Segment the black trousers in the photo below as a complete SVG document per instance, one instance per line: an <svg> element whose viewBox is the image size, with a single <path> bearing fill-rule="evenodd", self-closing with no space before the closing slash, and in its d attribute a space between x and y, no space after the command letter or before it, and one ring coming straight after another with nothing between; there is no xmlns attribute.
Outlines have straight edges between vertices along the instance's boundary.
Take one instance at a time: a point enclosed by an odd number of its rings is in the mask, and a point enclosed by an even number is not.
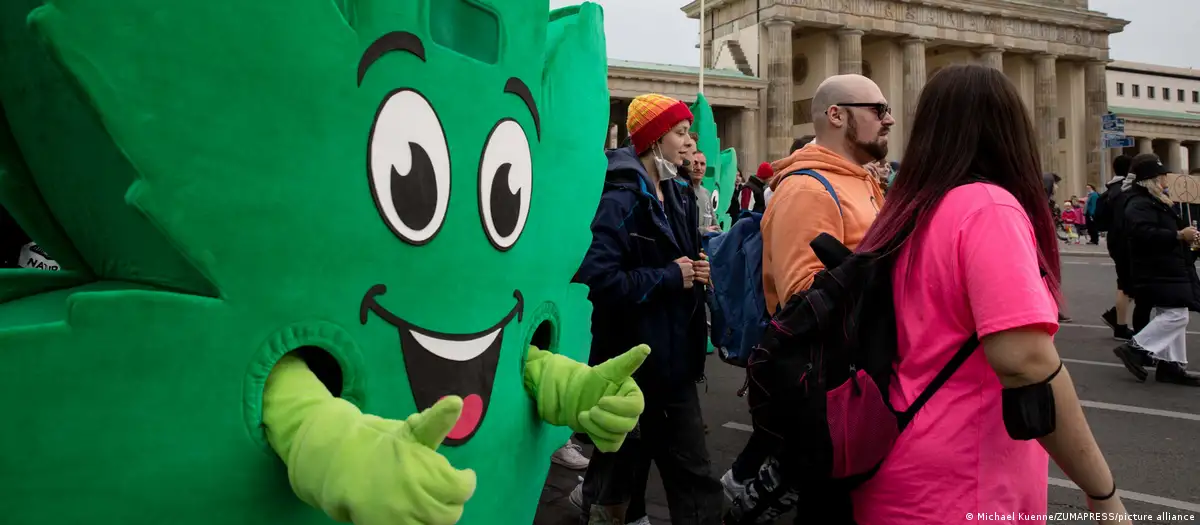
<svg viewBox="0 0 1200 525"><path fill-rule="evenodd" d="M762 432L753 432L742 451L735 460L732 466L732 475L735 480L743 484L757 475L758 471L762 466L776 451L777 441Z"/></svg>
<svg viewBox="0 0 1200 525"><path fill-rule="evenodd" d="M638 428L628 436L620 449L613 453L594 452L583 483L583 511L579 522L584 525L609 524L602 521L588 521L592 517L602 515L601 509L591 507L628 505L623 521L610 523L621 525L635 521L645 516L645 495L650 466L653 460L659 471L665 488L671 523L679 525L720 525L722 494L719 482L713 477L706 441L697 388L693 383L667 398L647 392L646 409L640 418Z"/></svg>
<svg viewBox="0 0 1200 525"><path fill-rule="evenodd" d="M1149 323L1153 306L1154 305L1147 301L1135 301L1135 306L1132 319L1133 324L1132 329L1135 334L1139 332Z"/></svg>
<svg viewBox="0 0 1200 525"><path fill-rule="evenodd" d="M1089 236L1089 240L1091 244L1099 244L1099 232L1095 225L1094 217L1090 215L1086 217L1086 226Z"/></svg>

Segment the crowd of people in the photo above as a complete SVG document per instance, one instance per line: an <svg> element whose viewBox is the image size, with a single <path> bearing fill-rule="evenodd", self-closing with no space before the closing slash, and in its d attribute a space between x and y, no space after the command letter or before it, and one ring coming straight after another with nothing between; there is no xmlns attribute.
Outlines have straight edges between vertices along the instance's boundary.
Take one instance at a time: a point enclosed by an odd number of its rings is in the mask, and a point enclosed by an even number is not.
<svg viewBox="0 0 1200 525"><path fill-rule="evenodd" d="M762 163L751 178L740 174L725 211L735 222L747 212L761 214L762 290L769 316L812 291L828 268L810 243L828 235L853 251L890 250L897 260L891 274L898 346L887 397L897 411L911 405L931 381L943 381L938 394L919 401L919 412L875 471L847 495L851 512L834 523L959 523L964 513L1046 514L1048 457L1081 488L1104 523L1126 523L1117 483L1091 433L1053 338L1064 318L1057 224L1060 219L1095 244L1103 231L1118 268L1118 303L1105 317L1128 342L1115 350L1129 369L1144 380L1148 364L1157 362L1158 381L1195 385L1195 376L1185 370L1184 341L1189 309L1200 309L1192 246L1200 246L1200 232L1182 223L1163 194L1165 168L1152 154L1116 160L1117 176L1103 195L1094 191L1057 209L1052 182L1048 207L1034 131L1016 88L1000 73L977 65L947 66L922 91L902 165L886 161L893 112L876 83L858 74L830 77L818 87L813 100L814 135L797 139L788 157ZM593 242L576 280L589 286L594 307L591 362L600 362L636 344L648 343L654 352L635 376L645 393L646 409L638 426L618 452L594 454L570 500L580 508L580 524L648 524L644 497L651 461L661 473L672 524L770 523L776 515L760 514L748 521L722 509L722 497L736 507L756 504L754 479L779 475L767 467L787 453L784 442L758 426L732 466L716 467L709 458L697 387L705 379L707 287L713 284L714 270L702 249L704 236L722 235L702 182L706 160L689 131L692 117L684 103L659 95L643 95L630 103L627 146L609 145L607 182L592 228ZM768 483L798 485L791 505L806 509L832 505L818 487L826 473L791 474ZM948 378L935 378L973 335L982 343ZM1132 330L1125 325L1130 296L1138 305ZM976 108L989 118L962 119L962 107Z"/></svg>
<svg viewBox="0 0 1200 525"><path fill-rule="evenodd" d="M556 464L587 471L571 497L585 524L648 525L645 496L651 462L661 475L673 524L743 523L722 507L754 505L753 481L784 453L785 443L757 427L733 465L715 469L709 456L698 385L705 381L713 268L703 248L705 238L722 234L716 215L761 214L763 293L768 316L811 291L828 267L810 243L824 234L856 251L889 250L897 257L891 280L897 331L897 359L886 395L895 410L912 405L964 342L977 337L981 344L925 403L873 474L847 494L852 510L844 522L909 524L958 523L965 513L1046 514L1048 456L1087 496L1090 507L1121 524L1124 511L1115 480L1089 428L1053 338L1064 315L1053 185L1048 204L1032 125L1015 87L999 72L979 65L947 66L931 78L921 94L902 165L887 161L893 111L878 86L864 75L839 75L821 82L812 100L814 135L797 139L787 157L761 163L752 178L740 174L727 206L715 202L703 185L709 152L698 151L689 108L678 100L653 94L636 97L629 107L629 144L619 148L610 134L605 187L591 227L592 243L574 280L588 286L593 307L590 364L597 365L643 343L653 351L634 377L645 395L645 412L619 450L583 456L579 443L569 442L552 456ZM1059 212L1072 242L1098 243L1103 232L1117 271L1116 304L1102 316L1124 343L1113 351L1140 382L1154 366L1157 382L1200 386L1200 376L1187 371L1185 340L1189 311L1200 311L1200 285L1194 265L1200 245L1200 231L1182 221L1165 192L1167 170L1155 155L1117 156L1106 190L1066 201ZM57 264L5 214L0 214L0 262L6 267L57 269ZM1016 439L1009 412L1039 409L1050 416L1049 428ZM811 488L828 478L822 472L772 481ZM803 488L791 505L806 508L825 504ZM962 118L961 108L972 108L988 118Z"/></svg>

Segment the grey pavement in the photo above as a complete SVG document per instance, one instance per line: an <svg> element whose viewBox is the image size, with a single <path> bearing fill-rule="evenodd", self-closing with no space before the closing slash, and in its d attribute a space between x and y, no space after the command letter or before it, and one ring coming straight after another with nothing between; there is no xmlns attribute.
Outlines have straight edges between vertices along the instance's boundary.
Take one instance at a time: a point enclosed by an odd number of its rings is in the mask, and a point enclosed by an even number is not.
<svg viewBox="0 0 1200 525"><path fill-rule="evenodd" d="M1144 384L1137 383L1110 351L1118 344L1098 316L1113 303L1115 274L1111 262L1102 256L1103 246L1064 246L1063 266L1067 311L1074 321L1062 325L1055 342L1074 380L1092 430L1116 476L1129 512L1158 516L1163 513L1178 515L1138 522L1143 523L1200 522L1200 404L1200 388L1157 384L1152 377ZM710 357L707 369L708 383L701 386L703 410L709 427L708 442L716 477L727 469L746 440L749 420L744 401L734 394L744 381L744 371ZM553 466L548 477L535 525L575 525L579 513L567 499L581 473ZM1087 511L1083 496L1051 461L1048 513ZM651 523L659 525L670 523L660 479L653 472L647 499ZM1200 317L1192 313L1187 351L1193 368L1200 369ZM1089 523L1067 519L1062 523Z"/></svg>

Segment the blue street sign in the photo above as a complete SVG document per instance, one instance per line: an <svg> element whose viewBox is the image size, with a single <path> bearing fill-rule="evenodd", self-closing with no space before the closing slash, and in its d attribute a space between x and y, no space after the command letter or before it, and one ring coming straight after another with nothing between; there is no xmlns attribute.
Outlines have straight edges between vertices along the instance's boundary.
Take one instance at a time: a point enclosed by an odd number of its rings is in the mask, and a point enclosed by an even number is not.
<svg viewBox="0 0 1200 525"><path fill-rule="evenodd" d="M1124 130L1125 120L1122 118L1115 118L1117 119L1105 120L1102 123L1102 131L1110 131L1123 132Z"/></svg>
<svg viewBox="0 0 1200 525"><path fill-rule="evenodd" d="M1115 121L1118 120L1118 116L1110 112L1106 114L1102 115L1102 122L1107 123L1111 121Z"/></svg>
<svg viewBox="0 0 1200 525"><path fill-rule="evenodd" d="M1134 137L1124 137L1119 139L1110 139L1104 141L1104 148L1109 149L1134 147Z"/></svg>

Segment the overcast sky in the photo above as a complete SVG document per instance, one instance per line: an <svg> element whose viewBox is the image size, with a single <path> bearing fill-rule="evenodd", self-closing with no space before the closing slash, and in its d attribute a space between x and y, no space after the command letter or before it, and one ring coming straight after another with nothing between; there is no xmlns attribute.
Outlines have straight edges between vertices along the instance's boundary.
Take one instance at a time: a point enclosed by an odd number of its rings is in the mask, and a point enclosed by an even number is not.
<svg viewBox="0 0 1200 525"><path fill-rule="evenodd" d="M1132 22L1123 31L1110 38L1111 58L1179 67L1200 68L1200 54L1196 47L1200 33L1200 0L1089 0L1090 9ZM609 58L694 66L699 64L698 49L698 21L686 17L680 9L688 0L593 0L604 7ZM577 4L580 0L550 0L552 7Z"/></svg>

